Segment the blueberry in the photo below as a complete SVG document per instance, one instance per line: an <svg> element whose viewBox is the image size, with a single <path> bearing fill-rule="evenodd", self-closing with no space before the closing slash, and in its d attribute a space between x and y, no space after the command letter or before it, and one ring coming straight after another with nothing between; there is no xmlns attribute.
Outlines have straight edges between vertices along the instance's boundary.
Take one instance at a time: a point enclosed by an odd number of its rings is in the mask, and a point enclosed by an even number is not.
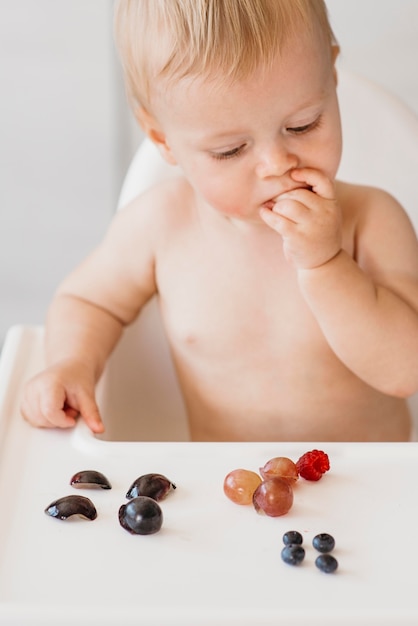
<svg viewBox="0 0 418 626"><path fill-rule="evenodd" d="M332 555L328 554L321 554L316 558L315 563L318 569L325 573L331 573L335 572L338 567L338 563L336 559Z"/></svg>
<svg viewBox="0 0 418 626"><path fill-rule="evenodd" d="M289 531L284 534L282 539L284 544L287 545L291 544L302 545L303 541L303 538L301 534L297 531Z"/></svg>
<svg viewBox="0 0 418 626"><path fill-rule="evenodd" d="M282 560L286 563L290 565L299 565L303 560L305 556L305 552L304 548L300 545L294 544L288 544L282 549L281 554Z"/></svg>
<svg viewBox="0 0 418 626"><path fill-rule="evenodd" d="M318 551L322 553L327 553L332 551L335 546L335 541L333 537L327 533L323 533L316 535L313 539L312 544L314 548Z"/></svg>

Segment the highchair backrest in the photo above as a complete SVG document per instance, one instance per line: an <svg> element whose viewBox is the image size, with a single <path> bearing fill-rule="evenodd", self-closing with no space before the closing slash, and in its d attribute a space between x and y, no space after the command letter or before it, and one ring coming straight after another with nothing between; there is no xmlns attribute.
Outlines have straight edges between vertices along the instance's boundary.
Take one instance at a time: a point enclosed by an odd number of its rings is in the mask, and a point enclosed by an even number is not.
<svg viewBox="0 0 418 626"><path fill-rule="evenodd" d="M340 70L338 87L343 127L344 146L339 178L346 181L378 186L392 193L404 205L418 233L418 195L415 177L418 171L418 119L402 102L382 88L366 79ZM109 424L106 438L122 440L183 440L188 438L187 424L183 404L176 381L156 302L150 302L136 322L128 329L110 361L107 382L101 386L107 397L103 399L106 407L104 418ZM138 194L153 184L177 173L177 168L165 163L150 140L144 140L131 163L120 194L119 209L123 207ZM418 393L410 400L416 426L418 426ZM121 395L124 399L122 408L120 401ZM119 399L115 405L116 395Z"/></svg>

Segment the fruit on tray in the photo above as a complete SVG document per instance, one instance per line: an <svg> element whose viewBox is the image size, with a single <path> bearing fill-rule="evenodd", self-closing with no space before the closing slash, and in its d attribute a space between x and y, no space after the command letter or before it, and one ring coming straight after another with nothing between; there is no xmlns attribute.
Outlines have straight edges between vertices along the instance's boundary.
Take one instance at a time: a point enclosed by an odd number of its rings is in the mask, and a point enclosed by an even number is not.
<svg viewBox="0 0 418 626"><path fill-rule="evenodd" d="M300 565L304 559L305 555L305 551L301 544L289 544L285 545L281 552L281 557L284 562L290 565Z"/></svg>
<svg viewBox="0 0 418 626"><path fill-rule="evenodd" d="M126 530L133 534L140 534L144 535L156 533L160 530L163 522L163 516L162 511L157 501L164 499L170 490L176 489L176 485L161 474L155 473L150 473L141 476L134 481L126 494L130 501L119 508L118 515L120 525ZM52 517L63 520L73 516L79 516L93 521L97 516L97 511L92 501L84 496L70 495L55 500L45 509L45 513ZM95 470L83 470L73 475L70 481L71 485L76 488L94 488L111 489L111 485L105 475Z"/></svg>
<svg viewBox="0 0 418 626"><path fill-rule="evenodd" d="M104 474L98 471L94 470L86 470L75 473L72 477L70 481L70 485L76 488L94 488L111 489L111 485L109 481Z"/></svg>
<svg viewBox="0 0 418 626"><path fill-rule="evenodd" d="M223 487L225 495L231 500L237 504L246 505L251 504L252 502L254 492L261 482L261 478L259 475L252 471L244 469L235 469L227 474L225 478Z"/></svg>
<svg viewBox="0 0 418 626"><path fill-rule="evenodd" d="M330 469L329 457L325 452L318 450L311 450L302 455L296 463L288 457L280 456L269 459L260 470L261 477L253 471L246 469L236 469L228 473L224 479L223 489L225 494L229 499L238 504L248 504L252 502L257 512L263 512L271 516L281 516L289 511L293 503L293 489L300 475L308 480L318 481L324 473Z"/></svg>
<svg viewBox="0 0 418 626"><path fill-rule="evenodd" d="M125 496L129 499L141 496L147 496L157 501L163 500L172 489L176 489L176 485L163 475L156 473L150 473L138 477L131 485Z"/></svg>
<svg viewBox="0 0 418 626"><path fill-rule="evenodd" d="M315 564L319 570L325 573L332 573L336 571L338 567L338 562L334 556L330 554L321 554L315 559Z"/></svg>
<svg viewBox="0 0 418 626"><path fill-rule="evenodd" d="M318 551L322 553L326 553L330 552L334 549L335 545L335 540L330 534L326 533L320 533L315 536L312 541L313 547Z"/></svg>
<svg viewBox="0 0 418 626"><path fill-rule="evenodd" d="M314 449L314 450L307 452L300 457L296 464L300 476L301 476L307 480L313 481L317 481L322 478L323 474L330 469L330 465L328 455L323 451Z"/></svg>
<svg viewBox="0 0 418 626"><path fill-rule="evenodd" d="M266 464L260 469L260 473L263 479L278 477L285 479L292 483L297 482L299 474L296 464L290 459L286 457L275 457L266 462Z"/></svg>
<svg viewBox="0 0 418 626"><path fill-rule="evenodd" d="M83 496L75 495L70 495L58 499L54 501L45 509L45 513L50 516L61 520L65 520L72 516L78 516L93 521L97 516L97 512L95 507L91 500Z"/></svg>
<svg viewBox="0 0 418 626"><path fill-rule="evenodd" d="M132 499L127 503L121 506L118 513L120 525L126 530L132 534L146 535L156 533L161 529L163 521L163 516L162 511L157 501L147 496L139 496Z"/></svg>
<svg viewBox="0 0 418 626"><path fill-rule="evenodd" d="M302 545L303 541L303 538L300 532L296 531L288 531L283 535L282 539L284 544L287 545L291 544Z"/></svg>
<svg viewBox="0 0 418 626"><path fill-rule="evenodd" d="M269 516L276 517L286 514L292 506L293 502L293 491L291 486L287 480L282 478L271 478L264 481L258 486L253 495L253 504L256 511L260 513L263 512Z"/></svg>
<svg viewBox="0 0 418 626"><path fill-rule="evenodd" d="M335 541L331 534L325 533L320 533L313 538L312 543L313 547L321 553L315 560L315 564L318 569L325 573L332 573L336 571L338 567L338 562L336 558L329 553L335 547ZM300 565L305 557L305 551L302 546L303 540L302 534L297 531L287 531L283 536L283 540L284 546L281 552L281 557L284 562L290 565Z"/></svg>

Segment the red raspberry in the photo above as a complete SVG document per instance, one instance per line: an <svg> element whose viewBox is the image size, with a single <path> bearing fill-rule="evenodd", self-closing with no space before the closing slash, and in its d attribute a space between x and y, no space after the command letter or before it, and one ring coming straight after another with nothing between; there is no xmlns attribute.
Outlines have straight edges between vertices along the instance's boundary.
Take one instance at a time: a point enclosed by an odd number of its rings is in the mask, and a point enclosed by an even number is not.
<svg viewBox="0 0 418 626"><path fill-rule="evenodd" d="M296 464L300 476L301 476L307 480L314 481L318 481L326 471L330 470L330 465L328 456L325 452L318 450L312 450L302 455Z"/></svg>

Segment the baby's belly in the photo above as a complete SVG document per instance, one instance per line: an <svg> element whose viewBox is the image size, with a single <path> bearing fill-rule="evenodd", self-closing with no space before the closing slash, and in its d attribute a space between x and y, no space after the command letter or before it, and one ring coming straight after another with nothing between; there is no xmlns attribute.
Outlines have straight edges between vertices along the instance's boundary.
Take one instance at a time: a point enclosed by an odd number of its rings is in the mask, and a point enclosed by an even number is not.
<svg viewBox="0 0 418 626"><path fill-rule="evenodd" d="M327 343L318 325L289 278L286 295L274 298L275 292L271 284L265 299L242 297L238 305L223 292L218 297L203 304L197 299L192 306L166 310L165 324L180 383L188 412L191 435L194 440L211 441L392 441L407 440L410 435L410 419L405 401L382 394L359 379L337 358ZM247 294L243 287L234 295Z"/></svg>
<svg viewBox="0 0 418 626"><path fill-rule="evenodd" d="M196 363L192 370L179 364L179 377L188 413L192 439L199 441L397 441L408 440L410 436L410 417L406 402L380 393L361 381L338 362L333 369L321 368L307 374L301 367L299 376L296 371L278 373L264 372L256 369L245 377L242 368L238 375L227 363L220 364L216 371L199 370Z"/></svg>

